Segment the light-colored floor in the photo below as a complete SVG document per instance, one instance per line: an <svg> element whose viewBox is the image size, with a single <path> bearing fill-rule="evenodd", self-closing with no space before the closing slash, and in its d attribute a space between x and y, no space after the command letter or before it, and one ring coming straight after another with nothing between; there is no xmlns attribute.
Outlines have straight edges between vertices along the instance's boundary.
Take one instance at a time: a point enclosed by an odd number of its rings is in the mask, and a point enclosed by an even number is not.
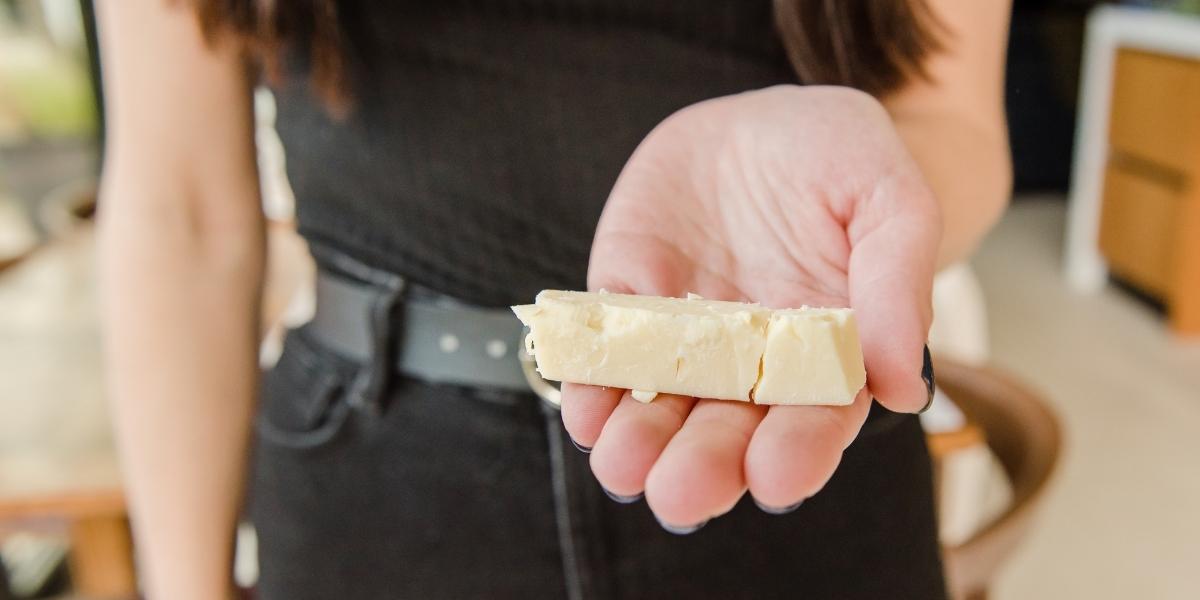
<svg viewBox="0 0 1200 600"><path fill-rule="evenodd" d="M1060 272L1065 203L1042 199L1016 203L973 260L987 297L994 363L1014 373L1047 396L1062 417L1066 436L1064 461L1032 534L1003 574L993 593L999 600L1053 599L1200 599L1200 340L1186 342L1169 334L1160 315L1112 287L1096 295L1079 295L1065 288Z"/></svg>
<svg viewBox="0 0 1200 600"><path fill-rule="evenodd" d="M87 229L79 229L42 248L21 263L0 275L0 509L9 500L111 489L119 485L102 386L99 329L96 316L93 237Z"/></svg>

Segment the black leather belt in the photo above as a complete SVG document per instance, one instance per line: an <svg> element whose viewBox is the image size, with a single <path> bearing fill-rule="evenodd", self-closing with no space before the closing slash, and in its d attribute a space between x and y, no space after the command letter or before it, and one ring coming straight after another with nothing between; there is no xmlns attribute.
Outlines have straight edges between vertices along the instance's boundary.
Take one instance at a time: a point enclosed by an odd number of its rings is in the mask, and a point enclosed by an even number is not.
<svg viewBox="0 0 1200 600"><path fill-rule="evenodd" d="M523 326L509 308L481 308L432 293L416 293L409 289L395 308L399 334L395 362L399 373L425 381L466 386L528 392L536 391L537 383L530 380L528 367L523 365ZM373 345L372 315L381 292L376 286L355 282L320 270L316 284L316 312L307 330L331 349L355 361L368 362L372 359Z"/></svg>
<svg viewBox="0 0 1200 600"><path fill-rule="evenodd" d="M523 342L525 329L509 308L482 308L430 291L410 286L396 308L400 337L394 362L398 373L424 381L479 388L535 393L556 408L560 402L559 389L536 374L534 359L525 353ZM309 333L332 350L356 362L368 363L373 360L373 318L380 296L390 292L376 285L361 283L319 270L316 283L316 311L307 328ZM862 435L869 434L883 426L890 429L902 416L873 405Z"/></svg>

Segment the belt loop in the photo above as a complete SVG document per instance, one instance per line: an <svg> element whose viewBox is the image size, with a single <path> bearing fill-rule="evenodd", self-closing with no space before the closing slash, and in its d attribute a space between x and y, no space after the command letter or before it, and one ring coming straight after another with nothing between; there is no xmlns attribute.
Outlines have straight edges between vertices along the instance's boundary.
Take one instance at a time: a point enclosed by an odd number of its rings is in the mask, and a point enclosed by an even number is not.
<svg viewBox="0 0 1200 600"><path fill-rule="evenodd" d="M332 266L346 274L371 284L378 289L371 302L367 317L369 329L370 352L368 361L359 371L347 390L346 403L354 408L363 410L375 418L381 415L383 408L383 397L387 393L393 370L396 340L402 339L402 319L393 318L402 302L405 286L403 278L383 270L372 268L336 251L329 251L314 245L312 252L325 258Z"/></svg>
<svg viewBox="0 0 1200 600"><path fill-rule="evenodd" d="M403 293L403 284L400 280L394 287L381 288L381 292L372 300L369 316L371 349L369 362L362 368L351 383L347 396L347 403L354 408L362 409L372 416L377 417L382 414L384 396L387 392L393 371L395 340L400 338L401 319L392 319Z"/></svg>

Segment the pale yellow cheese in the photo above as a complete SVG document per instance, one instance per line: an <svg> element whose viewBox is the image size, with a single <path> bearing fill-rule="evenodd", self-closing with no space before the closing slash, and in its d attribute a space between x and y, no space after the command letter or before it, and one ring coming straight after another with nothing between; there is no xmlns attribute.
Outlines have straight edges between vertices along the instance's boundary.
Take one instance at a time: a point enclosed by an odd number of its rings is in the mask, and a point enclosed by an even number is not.
<svg viewBox="0 0 1200 600"><path fill-rule="evenodd" d="M547 379L655 392L747 401L758 377L758 367L765 343L765 328L771 312L756 305L696 299L663 298L617 294L545 290L539 294L534 305L512 307L518 318L530 328L533 352L540 374Z"/></svg>
<svg viewBox="0 0 1200 600"><path fill-rule="evenodd" d="M657 396L658 392L639 390L630 390L631 397L635 400L642 403L648 403L654 400Z"/></svg>
<svg viewBox="0 0 1200 600"><path fill-rule="evenodd" d="M756 403L765 404L813 405L849 405L865 383L865 368L852 309L801 308L774 311L767 329L765 350L762 360L762 373L752 395Z"/></svg>
<svg viewBox="0 0 1200 600"><path fill-rule="evenodd" d="M649 403L660 392L716 399L750 401L762 404L849 404L865 381L860 350L851 309L795 309L774 311L752 304L705 300L690 293L687 299L546 290L539 294L534 304L512 307L520 320L531 330L525 345L536 360L539 373L546 379L631 389L636 400Z"/></svg>

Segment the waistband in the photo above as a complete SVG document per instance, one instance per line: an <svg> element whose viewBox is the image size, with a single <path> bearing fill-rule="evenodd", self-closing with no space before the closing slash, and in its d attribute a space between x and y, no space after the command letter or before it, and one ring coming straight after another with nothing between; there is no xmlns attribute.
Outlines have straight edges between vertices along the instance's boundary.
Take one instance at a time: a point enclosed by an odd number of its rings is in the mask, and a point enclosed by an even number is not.
<svg viewBox="0 0 1200 600"><path fill-rule="evenodd" d="M510 310L475 307L405 283L396 299L386 300L389 289L354 281L321 270L316 281L316 312L307 329L331 349L357 362L368 362L376 353L373 317L383 303L392 303L389 327L395 339L393 362L399 373L427 381L475 387L487 387L515 391L532 391L518 357L522 347L523 326Z"/></svg>
<svg viewBox="0 0 1200 600"><path fill-rule="evenodd" d="M428 382L519 393L534 393L556 408L559 403L559 389L539 376L533 360L523 349L524 327L509 308L489 308L476 306L412 283L395 274L370 267L337 253L323 255L325 265L319 269L316 284L316 311L306 330L331 350L347 358L369 366L352 385L348 397L351 404L376 409L392 372ZM875 434L879 428L888 429L904 417L873 403L861 435Z"/></svg>

